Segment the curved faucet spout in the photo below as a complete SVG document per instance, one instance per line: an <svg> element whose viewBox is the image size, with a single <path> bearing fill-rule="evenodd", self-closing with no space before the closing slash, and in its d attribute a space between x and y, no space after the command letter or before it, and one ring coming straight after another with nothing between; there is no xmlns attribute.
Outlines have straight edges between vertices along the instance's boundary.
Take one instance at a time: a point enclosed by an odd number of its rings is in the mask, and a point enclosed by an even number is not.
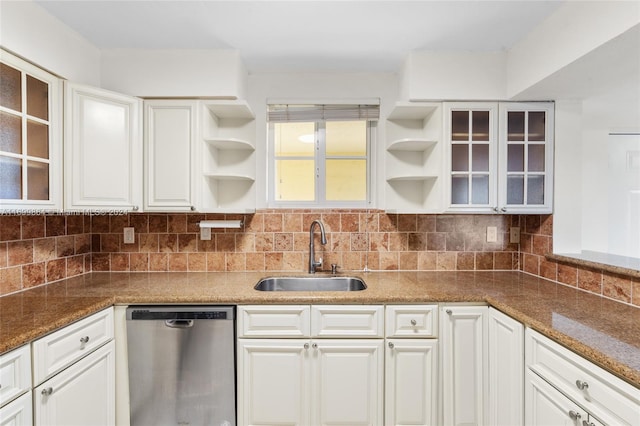
<svg viewBox="0 0 640 426"><path fill-rule="evenodd" d="M309 268L308 272L311 274L315 274L317 268L322 266L322 257L317 261L313 258L315 257L314 250L314 229L317 224L320 228L321 236L321 244L326 245L327 241L324 227L322 223L318 220L314 220L310 225L309 236L310 243L309 244Z"/></svg>

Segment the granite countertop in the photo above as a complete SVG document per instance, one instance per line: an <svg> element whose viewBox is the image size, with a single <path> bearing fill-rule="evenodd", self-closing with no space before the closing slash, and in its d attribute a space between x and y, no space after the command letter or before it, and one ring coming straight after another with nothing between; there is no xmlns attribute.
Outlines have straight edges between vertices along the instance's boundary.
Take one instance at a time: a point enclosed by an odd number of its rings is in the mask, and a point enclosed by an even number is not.
<svg viewBox="0 0 640 426"><path fill-rule="evenodd" d="M558 342L634 385L640 388L640 309L516 271L477 271L473 272L371 272L350 274L363 278L369 288L359 292L259 292L252 288L261 277L293 274L242 273L91 273L0 298L0 354L113 304L322 304L399 304L447 302L474 302L487 303Z"/></svg>

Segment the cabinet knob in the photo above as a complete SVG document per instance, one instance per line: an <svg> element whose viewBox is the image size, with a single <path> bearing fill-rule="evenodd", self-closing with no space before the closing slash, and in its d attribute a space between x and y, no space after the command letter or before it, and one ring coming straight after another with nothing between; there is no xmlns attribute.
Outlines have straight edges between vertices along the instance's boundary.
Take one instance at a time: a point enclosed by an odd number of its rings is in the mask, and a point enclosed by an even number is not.
<svg viewBox="0 0 640 426"><path fill-rule="evenodd" d="M137 206L133 206L132 209L134 211L138 211L139 209L140 208L136 205Z"/></svg>
<svg viewBox="0 0 640 426"><path fill-rule="evenodd" d="M304 349L307 350L309 349L309 343L305 343L304 345Z"/></svg>
<svg viewBox="0 0 640 426"><path fill-rule="evenodd" d="M85 344L89 342L90 339L89 336L85 336L80 338L80 342L81 344Z"/></svg>
<svg viewBox="0 0 640 426"><path fill-rule="evenodd" d="M417 325L417 321L415 319L411 319L410 322L412 326L413 326Z"/></svg>
<svg viewBox="0 0 640 426"><path fill-rule="evenodd" d="M580 380L576 380L576 384L577 388L581 390L585 390L588 389L589 386L588 383Z"/></svg>
<svg viewBox="0 0 640 426"><path fill-rule="evenodd" d="M392 349L394 348L394 343L390 342L389 341L388 346L391 350Z"/></svg>
<svg viewBox="0 0 640 426"><path fill-rule="evenodd" d="M499 211L498 207L497 206L493 208L493 211L496 213L500 212Z"/></svg>
<svg viewBox="0 0 640 426"><path fill-rule="evenodd" d="M453 314L452 313L452 310L451 309L448 309L444 311L449 315Z"/></svg>
<svg viewBox="0 0 640 426"><path fill-rule="evenodd" d="M42 389L41 394L45 396L47 396L51 395L53 391L52 387L49 387Z"/></svg>
<svg viewBox="0 0 640 426"><path fill-rule="evenodd" d="M579 420L581 418L581 414L572 410L570 411L569 412L569 417L573 420Z"/></svg>
<svg viewBox="0 0 640 426"><path fill-rule="evenodd" d="M193 211L195 211L196 210L194 206L190 206L190 210Z"/></svg>
<svg viewBox="0 0 640 426"><path fill-rule="evenodd" d="M507 211L506 207L503 207L499 210L503 213L506 213Z"/></svg>
<svg viewBox="0 0 640 426"><path fill-rule="evenodd" d="M313 349L317 349L318 348L318 344L317 343L313 343L312 346Z"/></svg>
<svg viewBox="0 0 640 426"><path fill-rule="evenodd" d="M585 426L596 426L595 423L591 422L586 421L588 420L583 420L582 425Z"/></svg>

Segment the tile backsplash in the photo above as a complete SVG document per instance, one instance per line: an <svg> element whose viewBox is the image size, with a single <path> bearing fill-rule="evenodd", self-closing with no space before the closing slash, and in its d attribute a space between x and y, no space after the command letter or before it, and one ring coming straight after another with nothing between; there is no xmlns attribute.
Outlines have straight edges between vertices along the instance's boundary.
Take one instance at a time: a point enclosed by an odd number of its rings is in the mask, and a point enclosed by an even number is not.
<svg viewBox="0 0 640 426"><path fill-rule="evenodd" d="M328 270L333 262L344 271L379 270L521 270L624 302L640 305L640 282L627 277L546 260L544 255L552 250L552 215L457 215L388 214L379 210L277 210L265 209L249 215L134 213L126 215L64 216L0 216L0 295L92 271L252 271L305 273L308 265L309 227L313 220L321 219L327 232L327 245L320 244L319 229L315 229L316 258L323 258L323 269ZM241 229L213 229L211 240L201 240L198 223L206 219L241 219ZM521 244L509 244L509 229L513 225L521 228ZM123 230L126 226L135 228L135 243L124 245ZM497 227L497 242L487 242L487 229Z"/></svg>

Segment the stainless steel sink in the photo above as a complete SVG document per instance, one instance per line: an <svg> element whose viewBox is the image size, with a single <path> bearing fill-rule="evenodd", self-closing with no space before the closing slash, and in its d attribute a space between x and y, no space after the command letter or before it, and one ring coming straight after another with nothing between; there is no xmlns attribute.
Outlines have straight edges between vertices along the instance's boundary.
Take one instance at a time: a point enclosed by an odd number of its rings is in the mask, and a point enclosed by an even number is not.
<svg viewBox="0 0 640 426"><path fill-rule="evenodd" d="M261 291L360 291L366 289L366 285L362 279L355 277L331 276L307 276L303 277L271 277L262 279L255 285L254 289Z"/></svg>

